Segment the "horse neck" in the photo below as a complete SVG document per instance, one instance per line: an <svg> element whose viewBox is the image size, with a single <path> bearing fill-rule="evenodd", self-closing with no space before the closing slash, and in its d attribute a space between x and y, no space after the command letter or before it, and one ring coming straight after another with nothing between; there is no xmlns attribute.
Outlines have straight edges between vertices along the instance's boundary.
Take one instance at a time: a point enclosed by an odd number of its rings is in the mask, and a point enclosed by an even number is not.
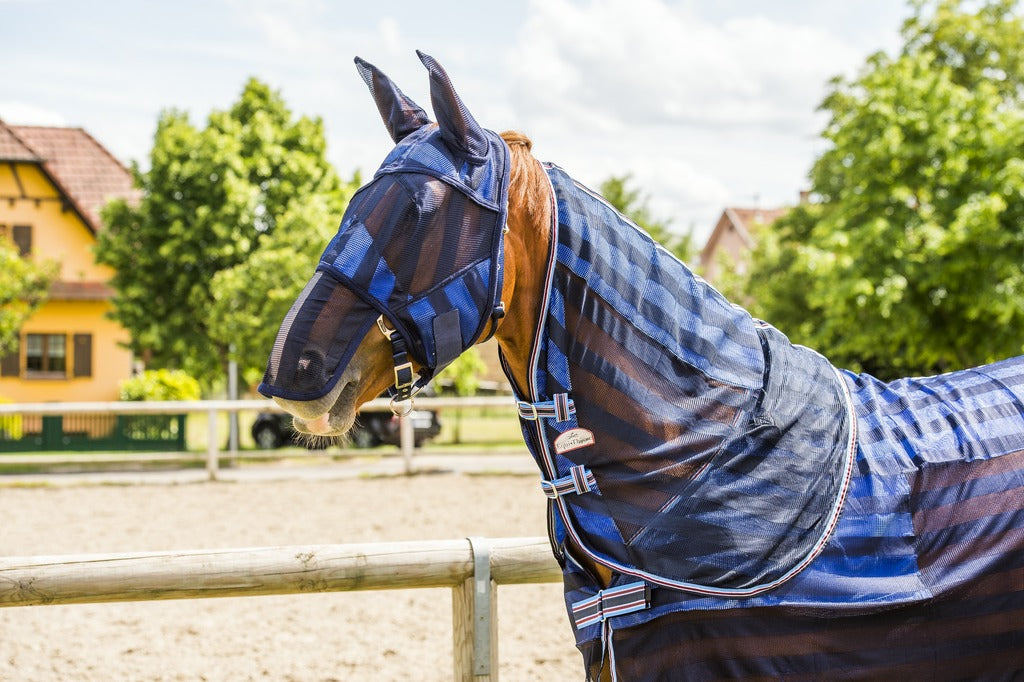
<svg viewBox="0 0 1024 682"><path fill-rule="evenodd" d="M508 231L505 244L505 280L503 298L507 313L495 334L511 374L509 378L514 382L520 395L527 395L530 355L541 310L551 235L552 203L551 190L546 175L537 161L527 154L525 158L514 158L514 163L531 163L537 165L517 177L513 170L514 184L523 183L511 188L508 217Z"/></svg>

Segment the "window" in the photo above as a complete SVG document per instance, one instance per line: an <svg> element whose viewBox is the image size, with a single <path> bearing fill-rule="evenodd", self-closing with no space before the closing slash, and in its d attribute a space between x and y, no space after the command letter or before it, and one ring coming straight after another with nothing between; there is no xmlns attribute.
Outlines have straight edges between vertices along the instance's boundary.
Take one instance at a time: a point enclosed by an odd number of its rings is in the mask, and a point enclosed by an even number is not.
<svg viewBox="0 0 1024 682"><path fill-rule="evenodd" d="M62 334L26 334L26 376L41 376L64 377L66 373L66 337Z"/></svg>
<svg viewBox="0 0 1024 682"><path fill-rule="evenodd" d="M92 334L73 334L73 377L92 377Z"/></svg>
<svg viewBox="0 0 1024 682"><path fill-rule="evenodd" d="M13 243L17 246L20 255L24 257L30 255L32 246L32 228L28 225L13 225Z"/></svg>
<svg viewBox="0 0 1024 682"><path fill-rule="evenodd" d="M19 345L17 340L13 349L7 354L0 358L0 376L9 377L17 377L20 373L20 362Z"/></svg>

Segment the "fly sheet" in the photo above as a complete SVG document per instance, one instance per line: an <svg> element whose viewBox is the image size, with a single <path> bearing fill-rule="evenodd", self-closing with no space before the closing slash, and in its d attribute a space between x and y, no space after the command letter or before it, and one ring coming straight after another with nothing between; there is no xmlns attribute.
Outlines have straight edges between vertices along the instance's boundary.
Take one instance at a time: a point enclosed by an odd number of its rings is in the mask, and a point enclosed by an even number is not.
<svg viewBox="0 0 1024 682"><path fill-rule="evenodd" d="M543 474L553 543L564 567L567 607L592 675L609 660L625 679L679 679L833 671L854 661L882 676L911 660L915 670L964 655L950 640L957 618L1000 635L979 647L1013 670L1024 665L1024 625L1006 626L1024 607L1024 494L1024 364L1020 359L940 377L886 383L836 370L817 353L790 343L781 333L732 304L599 198L555 166L547 166L556 207L545 306L533 350L530 395L518 397L524 436ZM965 606L943 601L981 579L994 598ZM864 636L814 642L839 619ZM612 568L613 582L603 591L581 558ZM903 631L908 644L896 658L878 640ZM762 633L792 627L781 645ZM949 632L935 625L949 617ZM741 646L756 631L763 638Z"/></svg>

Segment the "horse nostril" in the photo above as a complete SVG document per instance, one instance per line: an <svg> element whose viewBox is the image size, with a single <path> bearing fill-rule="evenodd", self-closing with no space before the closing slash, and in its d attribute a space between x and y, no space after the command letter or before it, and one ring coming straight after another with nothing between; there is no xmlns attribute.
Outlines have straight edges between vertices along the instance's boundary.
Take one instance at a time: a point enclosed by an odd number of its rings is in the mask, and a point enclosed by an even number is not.
<svg viewBox="0 0 1024 682"><path fill-rule="evenodd" d="M315 349L306 349L301 355L298 361L296 371L296 383L303 388L317 388L323 384L323 378L325 360L323 353Z"/></svg>

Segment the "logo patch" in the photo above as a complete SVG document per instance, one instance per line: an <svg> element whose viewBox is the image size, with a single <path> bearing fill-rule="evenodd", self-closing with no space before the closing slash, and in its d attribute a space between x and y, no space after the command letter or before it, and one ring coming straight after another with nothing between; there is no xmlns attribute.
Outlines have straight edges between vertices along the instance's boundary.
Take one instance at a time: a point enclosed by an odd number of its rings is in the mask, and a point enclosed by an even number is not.
<svg viewBox="0 0 1024 682"><path fill-rule="evenodd" d="M595 444L595 439L594 434L590 430L582 428L573 428L559 435L554 441L554 447L556 454L559 454Z"/></svg>

